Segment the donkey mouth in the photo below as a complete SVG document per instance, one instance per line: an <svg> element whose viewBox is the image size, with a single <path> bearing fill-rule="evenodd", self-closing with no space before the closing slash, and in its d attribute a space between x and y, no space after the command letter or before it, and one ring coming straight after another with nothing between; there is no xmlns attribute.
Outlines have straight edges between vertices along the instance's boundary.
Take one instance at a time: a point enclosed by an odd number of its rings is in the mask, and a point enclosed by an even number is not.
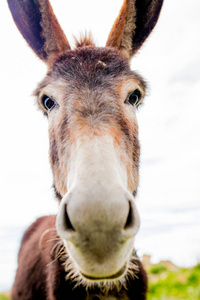
<svg viewBox="0 0 200 300"><path fill-rule="evenodd" d="M126 265L125 265L119 270L121 271L119 271L113 275L109 276L110 275L106 276L91 276L84 273L81 273L82 276L86 279L90 281L98 281L113 280L118 279L125 273L126 269Z"/></svg>

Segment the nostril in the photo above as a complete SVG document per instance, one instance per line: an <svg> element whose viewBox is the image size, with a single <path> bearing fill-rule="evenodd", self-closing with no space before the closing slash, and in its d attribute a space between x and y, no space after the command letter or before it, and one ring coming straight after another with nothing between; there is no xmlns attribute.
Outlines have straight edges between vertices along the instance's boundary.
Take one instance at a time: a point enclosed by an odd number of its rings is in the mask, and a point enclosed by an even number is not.
<svg viewBox="0 0 200 300"><path fill-rule="evenodd" d="M75 231L75 230L70 220L67 209L67 205L65 205L65 222L66 230L68 230Z"/></svg>
<svg viewBox="0 0 200 300"><path fill-rule="evenodd" d="M129 211L126 222L124 228L124 229L128 229L132 227L133 227L134 223L134 220L133 215L131 202L129 200Z"/></svg>

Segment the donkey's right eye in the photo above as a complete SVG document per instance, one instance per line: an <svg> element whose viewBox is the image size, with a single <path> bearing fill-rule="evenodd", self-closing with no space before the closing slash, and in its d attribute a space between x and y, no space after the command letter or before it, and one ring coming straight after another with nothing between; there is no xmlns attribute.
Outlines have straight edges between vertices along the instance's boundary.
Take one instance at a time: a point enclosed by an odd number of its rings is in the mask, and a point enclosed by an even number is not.
<svg viewBox="0 0 200 300"><path fill-rule="evenodd" d="M44 107L48 112L55 106L55 102L49 97L46 95L45 94L42 98L42 103Z"/></svg>

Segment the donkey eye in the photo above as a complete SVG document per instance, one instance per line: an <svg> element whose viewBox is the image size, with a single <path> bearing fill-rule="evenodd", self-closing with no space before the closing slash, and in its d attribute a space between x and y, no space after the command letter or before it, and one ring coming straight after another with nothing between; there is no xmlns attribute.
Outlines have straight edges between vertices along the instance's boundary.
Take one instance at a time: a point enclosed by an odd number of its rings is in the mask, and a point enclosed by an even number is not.
<svg viewBox="0 0 200 300"><path fill-rule="evenodd" d="M136 90L130 94L128 96L125 102L127 103L127 102L134 106L137 106L141 98L141 93L138 89Z"/></svg>
<svg viewBox="0 0 200 300"><path fill-rule="evenodd" d="M45 94L42 98L42 103L44 107L47 111L50 111L55 105L55 103L51 98L46 95Z"/></svg>

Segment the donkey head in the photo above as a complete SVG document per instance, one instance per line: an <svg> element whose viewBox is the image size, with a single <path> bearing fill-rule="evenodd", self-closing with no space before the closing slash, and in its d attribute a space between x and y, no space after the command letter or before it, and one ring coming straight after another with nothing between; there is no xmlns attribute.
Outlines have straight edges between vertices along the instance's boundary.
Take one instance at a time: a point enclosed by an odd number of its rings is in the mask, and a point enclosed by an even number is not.
<svg viewBox="0 0 200 300"><path fill-rule="evenodd" d="M55 16L48 0L8 0L9 6L16 24L22 34L36 54L47 64L48 70L46 77L38 86L35 92L38 104L41 109L48 118L49 124L50 160L53 172L55 189L60 201L59 211L56 225L58 234L62 238L71 262L80 278L86 281L101 282L123 278L129 268L131 256L134 248L134 238L139 228L139 218L134 199L136 194L138 183L138 171L140 148L138 137L138 127L136 117L136 109L141 103L145 95L145 82L139 75L130 70L129 61L141 46L156 24L159 15L163 0L125 0L119 15L114 24L110 34L105 48L96 48L90 38L86 37L76 44L76 48L72 50Z"/></svg>

